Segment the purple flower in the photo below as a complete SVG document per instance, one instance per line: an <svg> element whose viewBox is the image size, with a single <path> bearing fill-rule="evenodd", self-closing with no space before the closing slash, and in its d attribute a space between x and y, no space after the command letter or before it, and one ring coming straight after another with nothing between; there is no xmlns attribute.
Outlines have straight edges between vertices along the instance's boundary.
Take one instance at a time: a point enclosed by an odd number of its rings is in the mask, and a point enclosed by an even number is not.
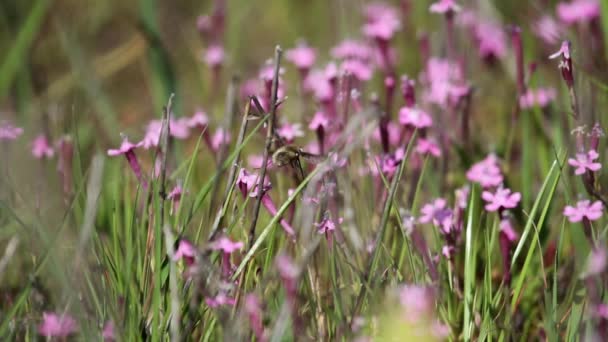
<svg viewBox="0 0 608 342"><path fill-rule="evenodd" d="M19 127L17 127L6 121L2 121L1 123L0 121L0 141L5 141L14 140L19 137L23 133L23 129Z"/></svg>
<svg viewBox="0 0 608 342"><path fill-rule="evenodd" d="M438 13L443 14L459 12L462 8L453 0L439 0L431 5L429 9L431 13Z"/></svg>
<svg viewBox="0 0 608 342"><path fill-rule="evenodd" d="M244 246L243 242L235 242L229 239L228 237L222 236L222 237L215 241L211 243L210 244L209 248L213 250L219 250L223 252L224 253L230 254L234 252L243 248Z"/></svg>
<svg viewBox="0 0 608 342"><path fill-rule="evenodd" d="M215 152L219 151L222 145L231 143L230 142L231 136L230 132L229 132L222 128L218 128L215 132L211 138L210 144L210 148Z"/></svg>
<svg viewBox="0 0 608 342"><path fill-rule="evenodd" d="M257 189L259 182L259 177L257 173L250 173L242 167L237 178L237 186L240 190L243 196L257 197L258 193ZM270 182L266 176L263 187L264 187L263 191L265 192L269 190L271 186Z"/></svg>
<svg viewBox="0 0 608 342"><path fill-rule="evenodd" d="M285 59L292 63L301 71L307 72L314 64L316 59L316 49L312 48L305 44L299 44L298 46L292 49L286 51Z"/></svg>
<svg viewBox="0 0 608 342"><path fill-rule="evenodd" d="M351 75L355 78L360 81L369 81L372 77L374 72L373 68L370 64L360 60L356 59L348 59L343 62L340 66L341 73Z"/></svg>
<svg viewBox="0 0 608 342"><path fill-rule="evenodd" d="M211 69L218 68L224 63L225 57L225 52L222 46L218 44L214 44L207 48L203 57L204 61Z"/></svg>
<svg viewBox="0 0 608 342"><path fill-rule="evenodd" d="M580 222L585 218L590 221L594 221L598 219L602 216L603 206L600 201L596 201L592 203L588 200L580 200L576 205L576 207L570 206L565 206L563 213L568 219L572 223Z"/></svg>
<svg viewBox="0 0 608 342"><path fill-rule="evenodd" d="M424 79L428 82L429 86L424 95L425 99L430 102L438 105L444 107L450 104L455 104L469 92L469 87L463 76L462 68L457 64L446 59L434 58L430 58L425 69Z"/></svg>
<svg viewBox="0 0 608 342"><path fill-rule="evenodd" d="M205 303L211 308L216 308L222 306L233 306L237 303L236 302L235 298L229 297L226 293L222 292L220 292L214 297L206 297L205 299Z"/></svg>
<svg viewBox="0 0 608 342"><path fill-rule="evenodd" d="M255 294L246 294L244 302L244 310L248 316L250 325L255 334L258 341L266 341L264 330L263 320L262 319L263 315L262 306L258 298Z"/></svg>
<svg viewBox="0 0 608 342"><path fill-rule="evenodd" d="M331 101L333 98L335 93L334 88L330 79L327 74L324 70L317 70L315 69L309 73L305 80L303 85L305 90L312 93L317 100L323 103Z"/></svg>
<svg viewBox="0 0 608 342"><path fill-rule="evenodd" d="M142 146L142 142L135 144L131 143L125 135L121 144L121 146L117 149L109 149L107 152L109 156L117 156L122 154L126 154L130 153L135 149Z"/></svg>
<svg viewBox="0 0 608 342"><path fill-rule="evenodd" d="M564 58L565 59L569 59L571 58L570 51L570 42L568 41L563 41L561 45L559 50L553 54L549 56L549 59L554 59L560 57Z"/></svg>
<svg viewBox="0 0 608 342"><path fill-rule="evenodd" d="M417 108L402 107L399 112L399 119L400 123L404 125L409 126L420 129L430 127L433 123L431 116L422 110Z"/></svg>
<svg viewBox="0 0 608 342"><path fill-rule="evenodd" d="M399 301L404 311L405 319L410 322L417 322L426 318L428 318L432 315L434 307L434 299L430 288L417 285L402 285L399 290Z"/></svg>
<svg viewBox="0 0 608 342"><path fill-rule="evenodd" d="M586 153L576 153L576 159L571 158L568 160L568 164L576 168L574 173L577 175L583 175L588 169L591 173L597 171L601 168L601 164L597 162L593 162L598 158L599 158L599 154L594 150L590 150Z"/></svg>
<svg viewBox="0 0 608 342"><path fill-rule="evenodd" d="M198 253L197 248L189 241L185 239L179 239L178 243L177 248L174 253L172 260L177 261L184 259L187 265L192 265Z"/></svg>
<svg viewBox="0 0 608 342"><path fill-rule="evenodd" d="M480 56L485 59L500 58L505 56L507 52L506 36L502 27L492 22L486 21L480 21L476 26L474 32L477 43Z"/></svg>
<svg viewBox="0 0 608 342"><path fill-rule="evenodd" d="M485 188L492 187L500 185L503 181L503 176L499 166L497 157L493 154L491 154L483 160L475 164L468 170L466 175L468 180L478 183Z"/></svg>
<svg viewBox="0 0 608 342"><path fill-rule="evenodd" d="M512 193L511 189L505 188L498 188L494 194L488 191L484 191L482 194L482 198L488 203L485 205L485 209L490 212L496 211L500 209L511 209L517 207L517 206L521 199L521 194L518 192Z"/></svg>
<svg viewBox="0 0 608 342"><path fill-rule="evenodd" d="M441 232L447 234L451 232L452 226L453 213L451 209L447 208L447 203L445 199L441 198L437 198L432 202L424 205L421 210L421 216L418 221L421 223L431 223L437 227L441 228Z"/></svg>
<svg viewBox="0 0 608 342"><path fill-rule="evenodd" d="M521 108L526 109L532 108L536 106L542 108L543 108L550 104L556 97L556 93L555 89L551 88L540 88L536 89L529 89L519 98Z"/></svg>
<svg viewBox="0 0 608 342"><path fill-rule="evenodd" d="M293 124L288 123L284 123L282 126L277 129L277 134L284 139L289 143L293 142L296 137L300 137L304 136L304 133L301 129L301 124L297 123Z"/></svg>
<svg viewBox="0 0 608 342"><path fill-rule="evenodd" d="M61 315L51 312L43 312L43 318L42 323L38 326L38 330L39 334L48 338L56 337L60 338L64 338L72 334L77 331L77 324L75 320L70 316L66 314Z"/></svg>
<svg viewBox="0 0 608 342"><path fill-rule="evenodd" d="M46 135L41 134L35 138L32 144L32 149L31 151L33 156L38 159L46 158L50 158L54 156L54 148L50 145Z"/></svg>
<svg viewBox="0 0 608 342"><path fill-rule="evenodd" d="M388 5L379 3L374 3L367 6L365 10L365 14L367 22L363 27L363 32L367 37L383 41L389 41L394 35L396 31L400 30L401 25L398 12L392 7Z"/></svg>
<svg viewBox="0 0 608 342"><path fill-rule="evenodd" d="M272 59L270 59L266 61L266 62L262 67L259 73L258 77L263 81L266 83L269 83L273 81L274 75L274 63ZM285 69L282 67L280 67L279 72L279 76L283 75L285 73Z"/></svg>
<svg viewBox="0 0 608 342"><path fill-rule="evenodd" d="M464 209L467 207L467 204L470 192L470 187L467 185L464 186L455 190L455 200L457 208Z"/></svg>
<svg viewBox="0 0 608 342"><path fill-rule="evenodd" d="M567 24L571 24L587 22L599 17L601 12L599 0L575 0L568 3L562 2L557 5L557 15L561 21Z"/></svg>
<svg viewBox="0 0 608 342"><path fill-rule="evenodd" d="M441 155L441 151L437 143L433 139L425 138L419 138L417 141L416 152L423 155L428 155L426 154L436 157L440 157Z"/></svg>
<svg viewBox="0 0 608 342"><path fill-rule="evenodd" d="M510 243L517 241L518 237L518 235L511 223L510 220L505 218L500 221L499 228L500 231Z"/></svg>

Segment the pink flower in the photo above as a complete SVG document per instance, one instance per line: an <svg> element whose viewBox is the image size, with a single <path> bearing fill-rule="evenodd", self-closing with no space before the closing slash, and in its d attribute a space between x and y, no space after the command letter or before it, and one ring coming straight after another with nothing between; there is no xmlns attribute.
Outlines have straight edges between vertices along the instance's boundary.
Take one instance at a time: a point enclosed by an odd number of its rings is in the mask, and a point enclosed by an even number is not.
<svg viewBox="0 0 608 342"><path fill-rule="evenodd" d="M433 312L435 304L431 289L430 288L417 285L403 285L399 290L399 301L404 312L405 319L410 322L417 322L431 316Z"/></svg>
<svg viewBox="0 0 608 342"><path fill-rule="evenodd" d="M336 59L357 59L363 61L367 61L372 58L373 53L373 49L368 45L364 43L358 41L352 40L344 40L332 49L331 52L332 57Z"/></svg>
<svg viewBox="0 0 608 342"><path fill-rule="evenodd" d="M409 126L420 129L430 127L433 123L431 116L422 110L417 108L402 107L399 112L399 119L400 123L404 125Z"/></svg>
<svg viewBox="0 0 608 342"><path fill-rule="evenodd" d="M440 157L441 155L441 151L439 147L435 141L431 139L425 138L419 138L417 141L416 152L423 155L429 154L435 157Z"/></svg>
<svg viewBox="0 0 608 342"><path fill-rule="evenodd" d="M274 75L274 63L272 59L270 59L266 61L266 62L262 67L259 73L259 78L263 81L267 83L273 81ZM285 69L283 67L279 67L279 77L285 73Z"/></svg>
<svg viewBox="0 0 608 342"><path fill-rule="evenodd" d="M210 144L211 144L210 148L214 151L219 151L220 147L225 144L229 144L230 142L231 136L230 132L227 131L222 128L218 128L212 136Z"/></svg>
<svg viewBox="0 0 608 342"><path fill-rule="evenodd" d="M446 59L434 58L430 58L425 69L424 79L428 82L429 86L424 95L426 100L430 102L444 107L450 104L456 103L469 92L469 87L463 76L462 68L457 64Z"/></svg>
<svg viewBox="0 0 608 342"><path fill-rule="evenodd" d="M221 45L215 44L207 48L204 55L204 62L211 68L217 68L221 66L224 62L225 58L225 53L224 49Z"/></svg>
<svg viewBox="0 0 608 342"><path fill-rule="evenodd" d="M438 13L442 14L459 12L462 8L453 0L439 0L431 5L429 9L431 13Z"/></svg>
<svg viewBox="0 0 608 342"><path fill-rule="evenodd" d="M584 276L587 277L593 276L601 274L605 270L608 263L608 253L605 248L601 247L593 248L588 258L584 273Z"/></svg>
<svg viewBox="0 0 608 342"><path fill-rule="evenodd" d="M207 126L209 122L209 118L205 112L201 110L197 110L187 121L185 121L186 126L190 128L194 128L198 127L202 129L203 128Z"/></svg>
<svg viewBox="0 0 608 342"><path fill-rule="evenodd" d="M371 65L367 63L357 59L347 59L340 65L340 69L343 74L351 75L355 78L360 81L369 81L372 77L374 71Z"/></svg>
<svg viewBox="0 0 608 342"><path fill-rule="evenodd" d="M250 325L255 334L258 341L265 341L263 319L262 321L263 315L262 306L258 298L255 294L247 294L245 298L244 305L244 310L248 316Z"/></svg>
<svg viewBox="0 0 608 342"><path fill-rule="evenodd" d="M400 140L401 136L401 130L398 124L397 124L392 121L390 121L387 125L388 136L389 144L394 146L399 145ZM373 133L372 137L377 141L381 141L381 132L379 126Z"/></svg>
<svg viewBox="0 0 608 342"><path fill-rule="evenodd" d="M330 79L324 70L312 70L308 75L304 81L304 86L303 84L305 90L312 93L317 100L321 102L326 102L331 101L334 95L334 89Z"/></svg>
<svg viewBox="0 0 608 342"><path fill-rule="evenodd" d="M70 316L66 314L61 315L51 312L43 312L43 318L42 323L38 326L38 330L39 334L48 338L55 337L63 338L68 336L72 334L77 331L77 324L75 320Z"/></svg>
<svg viewBox="0 0 608 342"><path fill-rule="evenodd" d="M299 275L300 270L290 257L284 254L280 254L275 258L276 266L280 275L282 279L291 281L295 281Z"/></svg>
<svg viewBox="0 0 608 342"><path fill-rule="evenodd" d="M192 265L198 253L197 249L192 243L185 239L179 239L178 243L177 248L174 253L172 260L177 261L184 259L187 265Z"/></svg>
<svg viewBox="0 0 608 342"><path fill-rule="evenodd" d="M102 338L106 341L114 341L116 340L115 327L114 323L111 319L105 323L102 333Z"/></svg>
<svg viewBox="0 0 608 342"><path fill-rule="evenodd" d="M241 168L239 175L237 179L237 186L240 190L243 196L257 197L258 194L257 189L259 182L259 177L257 173L249 173L246 169ZM271 186L270 182L267 177L264 182L264 187L263 191L265 192L269 190Z"/></svg>
<svg viewBox="0 0 608 342"><path fill-rule="evenodd" d="M517 241L518 237L517 233L513 227L509 219L502 219L500 222L499 227L501 233L503 233L506 238L509 242L513 242Z"/></svg>
<svg viewBox="0 0 608 342"><path fill-rule="evenodd" d="M230 297L225 293L224 292L220 292L214 297L206 297L205 299L205 303L211 308L216 308L222 306L233 306L236 304L236 300L234 298Z"/></svg>
<svg viewBox="0 0 608 342"><path fill-rule="evenodd" d="M222 236L222 237L215 241L211 243L210 244L209 248L213 250L219 250L223 252L224 253L230 254L234 252L243 248L244 246L243 242L235 242L229 239L228 237Z"/></svg>
<svg viewBox="0 0 608 342"><path fill-rule="evenodd" d="M576 153L576 159L571 158L568 160L568 164L576 168L574 173L577 175L583 175L588 169L591 173L597 171L601 168L601 164L593 161L599 158L599 154L594 150L590 150L586 153Z"/></svg>
<svg viewBox="0 0 608 342"><path fill-rule="evenodd" d="M503 181L503 176L500 169L498 164L498 160L496 156L491 154L483 160L475 164L468 170L466 175L468 180L470 181L479 183L484 188L492 187L500 185Z"/></svg>
<svg viewBox="0 0 608 342"><path fill-rule="evenodd" d="M23 133L23 129L19 127L17 127L6 121L1 121L0 124L0 141L5 141L14 140L18 137Z"/></svg>
<svg viewBox="0 0 608 342"><path fill-rule="evenodd" d="M310 47L305 44L299 44L298 46L292 49L286 51L286 59L295 65L299 70L306 71L310 69L314 65L316 58L316 50Z"/></svg>
<svg viewBox="0 0 608 342"><path fill-rule="evenodd" d="M464 186L455 190L455 200L457 208L464 209L467 207L467 204L470 192L470 187L467 185Z"/></svg>
<svg viewBox="0 0 608 342"><path fill-rule="evenodd" d="M301 129L301 124L297 123L293 124L288 123L284 123L282 126L277 129L277 134L288 142L290 143L293 142L296 137L300 137L304 136L304 133Z"/></svg>
<svg viewBox="0 0 608 342"><path fill-rule="evenodd" d="M474 31L478 46L479 53L482 58L500 58L505 56L507 52L506 38L503 27L488 21L480 21L476 26Z"/></svg>
<svg viewBox="0 0 608 342"><path fill-rule="evenodd" d="M565 59L569 59L571 58L570 53L570 42L568 41L563 41L561 45L559 50L553 54L549 56L549 59L554 59L559 57L563 57Z"/></svg>
<svg viewBox="0 0 608 342"><path fill-rule="evenodd" d="M126 136L123 136L123 141L118 149L109 149L107 153L110 156L117 156L123 154L127 158L128 163L142 187L147 188L147 184L143 177L142 171L136 155L134 152L134 149L142 146L143 142L136 144L131 143Z"/></svg>
<svg viewBox="0 0 608 342"><path fill-rule="evenodd" d="M50 144L45 134L41 134L35 138L32 144L32 153L34 157L38 159L47 158L51 158L54 154L54 149Z"/></svg>
<svg viewBox="0 0 608 342"><path fill-rule="evenodd" d="M546 43L550 45L556 44L559 40L563 33L563 29L555 19L551 16L545 15L536 22L533 27L533 32Z"/></svg>
<svg viewBox="0 0 608 342"><path fill-rule="evenodd" d="M524 109L528 109L537 106L541 108L544 108L556 98L556 93L555 89L551 88L540 88L536 89L528 89L525 94L520 97L520 106Z"/></svg>
<svg viewBox="0 0 608 342"><path fill-rule="evenodd" d="M321 223L316 223L318 233L320 234L324 234L332 232L336 229L336 224L331 218L327 217L320 222ZM337 222L339 224L343 223L343 219L344 218L340 217Z"/></svg>
<svg viewBox="0 0 608 342"><path fill-rule="evenodd" d="M557 15L561 21L567 24L572 24L582 22L587 22L599 17L601 12L599 0L575 0L569 3L562 2L557 5Z"/></svg>
<svg viewBox="0 0 608 342"><path fill-rule="evenodd" d="M485 209L490 212L496 211L502 208L505 209L511 209L517 207L517 206L521 199L521 194L518 192L512 193L511 189L505 188L498 188L494 194L488 191L484 191L482 194L482 198L488 203L485 205Z"/></svg>
<svg viewBox="0 0 608 342"><path fill-rule="evenodd" d="M254 169L259 169L262 167L263 161L263 155L258 154L256 155L252 155L248 156L247 160L249 167L253 168ZM271 158L268 158L267 163L267 169L268 169L272 168L273 164Z"/></svg>
<svg viewBox="0 0 608 342"><path fill-rule="evenodd" d="M564 208L563 215L567 217L570 222L574 223L582 221L585 218L591 221L594 221L598 219L602 216L603 206L600 201L596 201L592 203L588 200L582 200L577 203L575 207L571 206L567 206Z"/></svg>
<svg viewBox="0 0 608 342"><path fill-rule="evenodd" d="M365 10L365 14L367 22L363 27L363 32L367 37L383 41L389 41L400 28L401 25L398 12L392 7L385 4L375 3L367 6Z"/></svg>
<svg viewBox="0 0 608 342"><path fill-rule="evenodd" d="M312 130L315 131L319 129L320 128L324 128L322 129L327 130L329 126L329 119L323 111L317 111L313 117L308 127Z"/></svg>
<svg viewBox="0 0 608 342"><path fill-rule="evenodd" d="M123 140L120 147L117 149L109 149L106 153L110 156L117 156L123 154L127 154L142 145L142 143L140 143L134 144L130 142L126 136L123 136Z"/></svg>
<svg viewBox="0 0 608 342"><path fill-rule="evenodd" d="M145 135L141 142L138 145L146 149L159 146L161 134L163 126L163 120L151 120L147 126ZM189 134L190 123L191 119L185 118L174 119L170 118L169 123L169 130L170 136L174 137L178 139L184 139L188 138Z"/></svg>
<svg viewBox="0 0 608 342"><path fill-rule="evenodd" d="M447 208L447 203L445 199L441 198L437 198L432 202L424 205L421 210L421 216L419 219L419 223L431 223L441 229L441 232L447 234L451 232L452 225L453 213L451 209Z"/></svg>

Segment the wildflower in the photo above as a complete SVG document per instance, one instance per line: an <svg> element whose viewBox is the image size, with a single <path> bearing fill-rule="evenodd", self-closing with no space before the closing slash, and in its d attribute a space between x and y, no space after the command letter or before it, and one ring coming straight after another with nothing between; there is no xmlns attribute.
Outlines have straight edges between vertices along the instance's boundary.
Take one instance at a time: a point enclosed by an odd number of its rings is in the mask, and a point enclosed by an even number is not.
<svg viewBox="0 0 608 342"><path fill-rule="evenodd" d="M216 308L222 306L233 306L237 303L236 302L235 298L230 297L225 293L221 291L214 297L206 297L205 299L205 303L211 308Z"/></svg>
<svg viewBox="0 0 608 342"><path fill-rule="evenodd" d="M592 249L592 250L589 256L583 275L585 277L595 276L601 274L605 270L608 263L608 253L605 248L601 247L596 247Z"/></svg>
<svg viewBox="0 0 608 342"><path fill-rule="evenodd" d="M388 134L388 140L389 144L395 146L399 145L399 144L401 137L401 133L400 128L397 124L392 121L389 121L386 125L386 131ZM372 133L372 137L376 140L381 142L381 130L382 129L378 128Z"/></svg>
<svg viewBox="0 0 608 342"><path fill-rule="evenodd" d="M60 338L64 338L76 332L77 330L77 324L75 320L70 316L66 314L59 315L55 313L51 312L43 312L43 318L42 323L38 326L38 330L39 334L48 338L56 337Z"/></svg>
<svg viewBox="0 0 608 342"><path fill-rule="evenodd" d="M603 206L600 201L596 201L592 203L588 200L582 200L577 203L575 207L569 205L564 208L563 213L568 219L572 223L581 222L584 218L590 221L594 221L598 219L602 216Z"/></svg>
<svg viewBox="0 0 608 342"><path fill-rule="evenodd" d="M178 210L181 199L183 192L181 185L177 184L170 192L167 196L167 199L172 201L173 202L172 213L177 211Z"/></svg>
<svg viewBox="0 0 608 342"><path fill-rule="evenodd" d="M115 341L116 339L115 326L114 321L110 320L105 323L102 333L102 338L106 341Z"/></svg>
<svg viewBox="0 0 608 342"><path fill-rule="evenodd" d="M468 180L479 183L484 188L492 187L500 185L503 181L503 176L500 169L498 165L498 160L496 156L491 154L483 160L475 164L468 170L466 175Z"/></svg>
<svg viewBox="0 0 608 342"><path fill-rule="evenodd" d="M425 94L426 100L437 105L444 107L451 104L455 104L469 92L469 85L465 82L461 66L449 60L437 58L430 58L427 63L424 75L424 79L430 84Z"/></svg>
<svg viewBox="0 0 608 342"><path fill-rule="evenodd" d="M465 209L467 206L467 204L470 192L470 187L467 185L464 186L455 190L456 206L461 209Z"/></svg>
<svg viewBox="0 0 608 342"><path fill-rule="evenodd" d="M172 258L174 261L178 261L182 259L185 261L186 265L190 265L194 264L195 259L198 253L198 251L194 245L189 241L183 238L178 240L177 244L177 248L174 253Z"/></svg>
<svg viewBox="0 0 608 342"><path fill-rule="evenodd" d="M511 223L510 219L507 217L503 217L500 222L499 246L502 257L503 263L503 279L506 284L509 284L511 280L511 252L512 248L517 240L518 236Z"/></svg>
<svg viewBox="0 0 608 342"><path fill-rule="evenodd" d="M494 194L488 191L484 191L482 194L482 198L488 203L484 206L486 210L491 212L503 209L511 209L517 207L517 206L521 199L521 194L518 192L512 193L511 189L505 188L498 188Z"/></svg>
<svg viewBox="0 0 608 342"><path fill-rule="evenodd" d="M46 158L50 158L54 156L54 149L50 144L45 134L41 134L35 138L32 144L32 153L35 158L39 159Z"/></svg>
<svg viewBox="0 0 608 342"><path fill-rule="evenodd" d="M322 103L326 103L332 101L335 93L333 84L327 74L322 70L312 70L308 75L304 81L303 86L305 90L312 93L316 99Z"/></svg>
<svg viewBox="0 0 608 342"><path fill-rule="evenodd" d="M437 198L432 202L424 205L421 210L421 217L419 218L419 222L424 223L431 223L436 226L440 228L441 232L447 234L452 230L452 225L453 213L451 209L447 208L447 203L445 199L441 198Z"/></svg>
<svg viewBox="0 0 608 342"><path fill-rule="evenodd" d="M561 71L562 77L566 83L570 91L572 91L574 83L573 69L570 51L570 41L564 41L561 45L560 49L555 53L549 56L550 59L561 57L559 68Z"/></svg>
<svg viewBox="0 0 608 342"><path fill-rule="evenodd" d="M453 0L439 0L431 5L429 9L431 13L448 14L452 14L460 11L461 7Z"/></svg>
<svg viewBox="0 0 608 342"><path fill-rule="evenodd" d="M434 299L430 288L418 285L402 285L399 290L399 301L404 311L403 312L405 319L410 322L416 322L422 320L431 316L434 308Z"/></svg>
<svg viewBox="0 0 608 342"><path fill-rule="evenodd" d="M259 154L255 154L257 155L249 155L247 161L249 166L254 169L259 169L262 167L263 161L263 155ZM267 169L269 169L273 167L272 158L268 158L267 163Z"/></svg>
<svg viewBox="0 0 608 342"><path fill-rule="evenodd" d="M521 108L526 109L532 108L536 106L542 108L543 108L550 104L556 97L556 93L555 89L551 88L540 88L536 89L529 89L523 94L521 96L519 100Z"/></svg>
<svg viewBox="0 0 608 342"><path fill-rule="evenodd" d="M354 59L350 59L343 62L340 66L341 73L351 75L360 81L369 81L372 77L374 71L371 65L367 63L360 60Z"/></svg>
<svg viewBox="0 0 608 342"><path fill-rule="evenodd" d="M305 44L301 43L296 47L287 51L285 56L287 60L294 64L302 74L306 74L314 64L316 59L316 49L312 48Z"/></svg>
<svg viewBox="0 0 608 342"><path fill-rule="evenodd" d="M559 40L563 32L562 28L556 20L552 17L548 15L545 15L536 22L533 27L533 32L546 43L552 45L556 44Z"/></svg>
<svg viewBox="0 0 608 342"><path fill-rule="evenodd" d="M407 107L411 108L415 106L416 101L415 94L415 80L409 78L408 76L404 75L401 79L401 85L402 95L404 99L406 107Z"/></svg>
<svg viewBox="0 0 608 342"><path fill-rule="evenodd" d="M231 136L230 132L222 128L218 128L215 132L211 138L210 145L211 150L215 152L218 152L222 146L222 145L226 145L230 143Z"/></svg>
<svg viewBox="0 0 608 342"><path fill-rule="evenodd" d="M207 48L204 55L204 62L212 69L216 69L220 67L224 63L225 57L225 52L222 46L218 44L214 44Z"/></svg>
<svg viewBox="0 0 608 342"><path fill-rule="evenodd" d="M300 270L290 257L284 254L279 254L275 259L275 263L280 277L285 288L288 300L293 304L295 302L297 295L297 280L299 276Z"/></svg>
<svg viewBox="0 0 608 342"><path fill-rule="evenodd" d="M336 228L336 222L330 218L329 217L325 217L320 223L316 223L318 233L321 234L325 234L333 232ZM343 218L341 217L337 219L337 223L339 224L343 223Z"/></svg>
<svg viewBox="0 0 608 342"><path fill-rule="evenodd" d="M274 67L275 69L274 62L270 59L266 61L266 62L262 67L258 75L258 76L262 81L266 83L270 83L273 81L274 77ZM279 76L283 75L285 73L285 69L281 66L279 69Z"/></svg>
<svg viewBox="0 0 608 342"><path fill-rule="evenodd" d="M276 132L281 138L285 139L288 143L292 143L296 137L300 137L304 136L304 132L301 129L301 124L297 123L293 124L288 123L284 123L281 127L278 128Z"/></svg>
<svg viewBox="0 0 608 342"><path fill-rule="evenodd" d="M121 145L118 149L109 149L107 153L110 156L117 156L123 154L126 158L130 166L136 177L140 183L144 188L147 188L147 184L143 178L142 170L138 161L137 157L134 152L134 149L139 147L143 145L143 143L134 144L130 142L126 136L123 136L123 141Z"/></svg>
<svg viewBox="0 0 608 342"><path fill-rule="evenodd" d="M588 169L591 173L597 171L601 168L601 164L597 162L593 162L598 158L599 158L599 154L594 150L590 150L586 153L576 153L576 159L572 158L568 159L568 164L576 168L574 173L577 175L583 175Z"/></svg>
<svg viewBox="0 0 608 342"><path fill-rule="evenodd" d="M336 59L346 59L350 60L354 59L362 61L366 61L370 60L373 54L373 49L368 45L362 42L357 41L353 40L344 40L332 49L331 52L332 57Z"/></svg>
<svg viewBox="0 0 608 342"><path fill-rule="evenodd" d="M402 107L399 112L399 119L400 123L404 125L409 126L420 129L427 128L432 125L433 121L430 115L420 109L407 107Z"/></svg>
<svg viewBox="0 0 608 342"><path fill-rule="evenodd" d="M329 119L324 112L321 111L317 111L314 115L308 127L312 130L315 131L321 128L326 130L329 126Z"/></svg>
<svg viewBox="0 0 608 342"><path fill-rule="evenodd" d="M212 250L217 250L222 252L222 270L224 276L229 277L230 275L230 271L232 266L230 258L231 254L243 248L244 246L243 242L235 242L231 240L225 236L221 236L217 241L211 242L209 248Z"/></svg>
<svg viewBox="0 0 608 342"><path fill-rule="evenodd" d="M394 35L396 31L400 30L401 25L397 11L390 6L383 4L375 3L367 6L365 10L367 21L363 28L363 32L367 37L386 42L390 40Z"/></svg>
<svg viewBox="0 0 608 342"><path fill-rule="evenodd" d="M432 139L426 138L419 138L417 141L416 152L423 155L430 155L436 157L440 157L441 155L441 151L439 147L436 142Z"/></svg>
<svg viewBox="0 0 608 342"><path fill-rule="evenodd" d="M17 127L8 122L4 121L3 121L1 122L0 123L0 141L5 141L14 140L23 134L23 129L19 127Z"/></svg>
<svg viewBox="0 0 608 342"><path fill-rule="evenodd" d="M556 9L559 19L566 24L571 24L587 22L591 21L599 17L601 12L599 0L575 0L568 3L564 2L559 3Z"/></svg>
<svg viewBox="0 0 608 342"><path fill-rule="evenodd" d="M495 23L487 21L481 21L476 24L474 31L475 39L477 43L479 54L484 60L491 60L504 57L507 53L506 38L503 28Z"/></svg>

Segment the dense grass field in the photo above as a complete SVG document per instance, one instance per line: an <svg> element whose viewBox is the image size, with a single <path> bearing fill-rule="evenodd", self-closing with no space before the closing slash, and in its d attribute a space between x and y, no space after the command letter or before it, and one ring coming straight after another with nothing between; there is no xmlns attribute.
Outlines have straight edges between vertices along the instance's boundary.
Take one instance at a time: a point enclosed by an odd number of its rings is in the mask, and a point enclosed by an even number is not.
<svg viewBox="0 0 608 342"><path fill-rule="evenodd" d="M289 0L129 1L9 0L0 2L0 341L123 341L604 341L608 341L608 220L603 216L608 202L608 180L603 163L608 154L604 130L608 100L608 2L603 0L523 1L441 0L437 1Z"/></svg>

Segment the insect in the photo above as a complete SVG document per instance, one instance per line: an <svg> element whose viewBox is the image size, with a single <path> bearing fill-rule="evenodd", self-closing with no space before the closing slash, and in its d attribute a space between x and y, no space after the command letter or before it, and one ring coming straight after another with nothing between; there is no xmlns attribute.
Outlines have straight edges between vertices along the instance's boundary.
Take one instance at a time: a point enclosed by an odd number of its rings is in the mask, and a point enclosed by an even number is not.
<svg viewBox="0 0 608 342"><path fill-rule="evenodd" d="M293 145L284 145L275 151L272 156L272 162L279 167L289 165L296 170L299 181L303 180L305 178L303 169L301 164L300 157L310 163L317 163L321 162L324 158L324 156L310 153L306 152L300 147Z"/></svg>

